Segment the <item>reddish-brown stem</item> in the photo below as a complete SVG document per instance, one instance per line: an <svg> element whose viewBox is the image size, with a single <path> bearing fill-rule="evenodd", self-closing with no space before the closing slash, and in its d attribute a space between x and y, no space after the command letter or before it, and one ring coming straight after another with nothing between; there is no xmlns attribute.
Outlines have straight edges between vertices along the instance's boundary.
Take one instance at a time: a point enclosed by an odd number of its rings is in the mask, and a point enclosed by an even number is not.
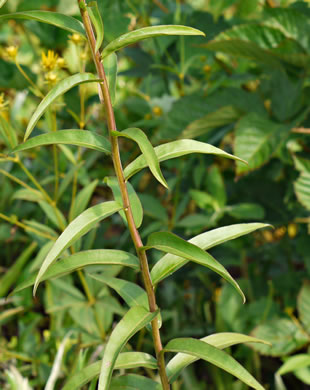
<svg viewBox="0 0 310 390"><path fill-rule="evenodd" d="M114 113L112 105L108 86L104 69L99 52L95 52L96 40L89 16L87 12L85 0L77 0L80 6L80 10L88 40L92 53L93 58L99 78L103 80L100 84L100 99L106 110L107 120L112 150L112 158L115 171L118 181L122 197L123 206L132 240L134 244L136 251L140 261L141 270L144 283L148 298L149 306L151 312L155 312L157 307L153 284L151 280L146 252L142 249L143 245L140 235L136 227L133 216L122 166L119 149L118 138L112 135L113 131L117 130ZM159 329L158 320L156 317L152 322L152 332L155 350L157 358L159 372L162 384L164 390L170 390L170 386L168 380L165 368L165 363L163 353L161 353L163 349Z"/></svg>

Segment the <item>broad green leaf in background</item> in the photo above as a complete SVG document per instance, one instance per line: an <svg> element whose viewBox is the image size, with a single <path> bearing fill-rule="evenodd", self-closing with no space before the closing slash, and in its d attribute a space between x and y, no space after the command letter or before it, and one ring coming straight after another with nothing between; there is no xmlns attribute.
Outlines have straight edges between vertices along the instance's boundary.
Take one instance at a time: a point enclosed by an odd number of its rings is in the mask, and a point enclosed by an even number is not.
<svg viewBox="0 0 310 390"><path fill-rule="evenodd" d="M188 242L195 245L204 250L206 250L230 240L240 237L262 228L269 227L270 225L259 223L249 223L247 224L236 224L215 229L203 233L192 238ZM151 272L151 277L154 284L156 284L180 268L189 261L183 257L170 254L164 256L156 263Z"/></svg>
<svg viewBox="0 0 310 390"><path fill-rule="evenodd" d="M143 209L140 200L133 187L128 181L126 184L133 215L136 227L138 228L141 226L143 219ZM113 193L114 198L118 203L122 204L122 199L121 192L119 187L118 182L116 177L105 177L104 181L111 189ZM119 212L127 226L126 216L123 210Z"/></svg>
<svg viewBox="0 0 310 390"><path fill-rule="evenodd" d="M208 133L210 131L215 128L224 126L234 122L240 118L241 114L239 110L232 106L225 106L220 108L216 111L208 114L202 118L200 118L189 124L181 134L180 138L195 138Z"/></svg>
<svg viewBox="0 0 310 390"><path fill-rule="evenodd" d="M40 118L51 104L59 97L69 90L75 86L85 83L90 82L96 82L100 81L93 74L89 73L80 73L70 76L58 82L56 86L52 88L44 98L36 109L31 118L28 124L24 138L25 142L30 135Z"/></svg>
<svg viewBox="0 0 310 390"><path fill-rule="evenodd" d="M305 283L301 289L298 296L297 303L297 307L300 319L307 332L310 333L310 284L306 283Z"/></svg>
<svg viewBox="0 0 310 390"><path fill-rule="evenodd" d="M221 350L200 340L189 338L172 339L164 348L165 352L179 352L188 354L204 360L216 366L233 375L252 388L259 390L265 390L247 370L228 354Z"/></svg>
<svg viewBox="0 0 310 390"><path fill-rule="evenodd" d="M261 117L254 113L250 113L239 121L236 128L236 135L234 149L234 153L247 161L249 165L244 165L237 162L237 174L240 174L257 169L269 160L281 143L289 134L288 127Z"/></svg>
<svg viewBox="0 0 310 390"><path fill-rule="evenodd" d="M97 52L100 48L102 44L104 36L104 27L103 23L98 6L97 1L91 1L91 2L87 4L87 10L89 14L96 33L96 41L95 52Z"/></svg>
<svg viewBox="0 0 310 390"><path fill-rule="evenodd" d="M141 306L135 306L130 309L116 326L113 330L105 348L99 380L98 390L108 390L110 385L111 378L117 357L122 349L131 337L150 322L158 315L158 311L151 313Z"/></svg>
<svg viewBox="0 0 310 390"><path fill-rule="evenodd" d="M159 162L164 161L186 155L194 153L211 154L235 160L238 160L245 163L245 161L240 158L230 154L212 145L198 141L189 139L184 139L176 141L171 142L155 147L154 149ZM144 155L141 155L132 162L125 168L124 172L125 178L128 180L132 176L144 168L148 166L147 160Z"/></svg>
<svg viewBox="0 0 310 390"><path fill-rule="evenodd" d="M264 341L253 337L237 333L218 333L199 339L202 341L217 348L222 349L227 348L234 345L246 343L265 343ZM199 359L200 358L182 353L177 353L169 362L166 367L167 371L167 375L170 383L174 381L182 370L186 367Z"/></svg>
<svg viewBox="0 0 310 390"><path fill-rule="evenodd" d="M310 210L310 173L308 172L302 172L300 176L298 178L294 183L294 188L296 196L300 203L308 210Z"/></svg>
<svg viewBox="0 0 310 390"><path fill-rule="evenodd" d="M100 249L94 250L83 251L61 259L57 262L51 265L42 277L42 281L57 278L89 265L114 265L127 266L132 268L138 270L140 266L138 258L132 254L119 250ZM17 286L13 293L15 293L33 285L37 276L34 276L29 278Z"/></svg>
<svg viewBox="0 0 310 390"><path fill-rule="evenodd" d="M137 128L131 128L118 132L114 131L112 134L125 137L135 141L138 145L144 157L146 162L154 176L164 187L168 188L166 181L160 169L159 161L152 145L143 131Z"/></svg>
<svg viewBox="0 0 310 390"><path fill-rule="evenodd" d="M109 89L112 105L114 105L116 97L117 76L118 69L118 65L117 56L115 53L111 53L110 55L105 58L104 57L103 64L104 68L109 88Z"/></svg>
<svg viewBox="0 0 310 390"><path fill-rule="evenodd" d="M71 245L95 226L97 223L120 210L121 206L117 202L109 201L94 206L86 210L70 223L64 231L58 238L42 264L36 279L34 287L34 295L43 276L51 264Z"/></svg>
<svg viewBox="0 0 310 390"><path fill-rule="evenodd" d="M104 137L92 132L84 130L60 130L58 131L52 132L36 136L17 146L12 152L14 153L31 149L32 148L46 145L59 144L65 144L78 146L87 148L110 154L111 152L110 142Z"/></svg>
<svg viewBox="0 0 310 390"><path fill-rule="evenodd" d="M156 359L152 356L146 353L140 352L125 352L119 354L115 364L115 369L127 369L138 368L143 367L151 369L157 369L157 363ZM100 360L80 370L69 379L66 383L62 390L75 390L85 385L93 379L99 376L100 372L101 364Z"/></svg>
<svg viewBox="0 0 310 390"><path fill-rule="evenodd" d="M147 309L149 308L147 295L144 289L138 285L132 282L125 280L111 277L104 275L92 274L88 274L93 278L107 285L118 293L127 304L131 307L138 306L142 306Z"/></svg>
<svg viewBox="0 0 310 390"><path fill-rule="evenodd" d="M234 286L234 287L241 296L245 303L245 297L237 282L233 279L226 269L209 254L199 247L191 243L186 241L179 237L171 233L165 232L152 233L148 238L147 244L144 248L146 249L153 248L193 261L208 268L217 273Z"/></svg>
<svg viewBox="0 0 310 390"><path fill-rule="evenodd" d="M94 181L90 183L86 186L80 191L79 191L73 204L73 206L70 210L69 215L70 221L72 220L82 213L86 208L89 202L98 183L98 180L94 180Z"/></svg>
<svg viewBox="0 0 310 390"><path fill-rule="evenodd" d="M16 282L25 265L37 247L37 243L33 242L25 249L10 267L6 273L0 278L0 297L2 297L6 295L10 289L12 285Z"/></svg>
<svg viewBox="0 0 310 390"><path fill-rule="evenodd" d="M0 21L6 21L12 19L23 19L34 20L40 22L47 23L66 30L72 33L78 33L85 37L85 32L83 24L78 20L70 16L65 15L60 13L47 11L36 10L34 11L27 11L14 13L10 14L0 15Z"/></svg>
<svg viewBox="0 0 310 390"><path fill-rule="evenodd" d="M129 375L118 376L120 377L113 378L110 389L108 390L124 390L122 389L131 390L162 390L162 388L161 384L147 377L134 374L127 374Z"/></svg>
<svg viewBox="0 0 310 390"><path fill-rule="evenodd" d="M120 36L108 44L104 49L102 53L102 58L107 57L111 53L121 49L129 45L131 45L148 38L152 38L165 35L205 35L203 32L191 27L175 25L162 25L158 26L154 26L142 28L137 30L126 33Z"/></svg>
<svg viewBox="0 0 310 390"><path fill-rule="evenodd" d="M226 204L227 200L226 191L225 185L222 173L221 174L220 168L216 165L212 165L208 171L206 181L207 188L209 192L217 202L219 208L223 208Z"/></svg>
<svg viewBox="0 0 310 390"><path fill-rule="evenodd" d="M256 220L260 220L264 219L265 215L264 208L258 204L252 203L241 203L236 205L228 206L224 209L228 214L235 218L239 219Z"/></svg>
<svg viewBox="0 0 310 390"><path fill-rule="evenodd" d="M285 360L284 364L277 370L276 374L279 375L283 375L288 373L293 372L299 369L310 366L310 354L297 354L299 355L292 356Z"/></svg>

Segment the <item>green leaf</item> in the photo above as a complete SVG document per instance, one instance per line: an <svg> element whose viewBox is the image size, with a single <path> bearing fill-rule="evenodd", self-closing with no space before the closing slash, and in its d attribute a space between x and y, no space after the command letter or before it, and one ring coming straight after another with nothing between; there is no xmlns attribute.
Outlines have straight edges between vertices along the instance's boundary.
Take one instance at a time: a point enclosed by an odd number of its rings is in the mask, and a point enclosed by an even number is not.
<svg viewBox="0 0 310 390"><path fill-rule="evenodd" d="M156 359L152 356L146 353L138 352L125 352L119 354L115 364L115 369L127 369L138 368L143 367L151 369L157 369L157 363ZM85 385L93 379L99 376L100 372L101 364L100 360L80 370L68 380L62 390L75 390Z"/></svg>
<svg viewBox="0 0 310 390"><path fill-rule="evenodd" d="M70 218L70 222L72 220L82 213L86 208L92 196L94 191L98 184L98 180L95 180L86 186L80 191L78 193L74 202L72 209L71 209L69 214Z"/></svg>
<svg viewBox="0 0 310 390"><path fill-rule="evenodd" d="M308 210L310 210L310 173L308 172L302 172L300 176L298 178L294 183L294 188L296 196L300 203Z"/></svg>
<svg viewBox="0 0 310 390"><path fill-rule="evenodd" d="M4 141L9 149L13 148L18 144L16 132L15 130L8 121L6 121L0 114L0 134L2 134Z"/></svg>
<svg viewBox="0 0 310 390"><path fill-rule="evenodd" d="M149 167L154 176L164 187L169 188L164 178L160 169L159 161L152 145L143 131L137 128L131 128L118 132L114 131L113 134L118 136L122 136L131 139L137 143L145 159L146 163Z"/></svg>
<svg viewBox="0 0 310 390"><path fill-rule="evenodd" d="M276 374L278 375L282 375L310 366L310 354L297 354L299 355L292 356L287 359L281 367L277 370Z"/></svg>
<svg viewBox="0 0 310 390"><path fill-rule="evenodd" d="M195 138L202 135L206 134L215 128L224 126L230 124L234 122L240 118L241 114L239 110L232 106L225 106L220 108L216 111L210 113L203 117L196 120L188 125L182 133L180 138Z"/></svg>
<svg viewBox="0 0 310 390"><path fill-rule="evenodd" d="M136 227L138 228L141 226L143 219L143 209L140 200L133 187L128 181L126 184L128 192L133 215ZM121 192L119 187L118 182L116 177L106 177L104 180L106 184L110 187L113 193L114 198L118 203L122 204L122 199ZM119 212L125 223L127 226L127 220L124 211Z"/></svg>
<svg viewBox="0 0 310 390"><path fill-rule="evenodd" d="M234 153L247 161L248 165L244 165L237 162L237 174L248 172L258 168L268 161L281 143L289 134L287 127L264 118L254 113L250 113L250 114L241 119L237 125L236 132L236 136L234 149Z"/></svg>
<svg viewBox="0 0 310 390"><path fill-rule="evenodd" d="M87 148L110 154L111 152L110 142L104 137L92 132L84 130L60 130L58 131L52 132L36 136L17 146L12 152L14 153L31 149L32 148L46 145L57 144L65 144L78 146Z"/></svg>
<svg viewBox="0 0 310 390"><path fill-rule="evenodd" d="M33 114L28 124L24 138L24 142L29 137L35 126L41 117L47 109L56 99L75 86L85 83L90 82L96 82L100 81L93 74L89 73L79 73L72 76L67 77L56 84L43 99Z"/></svg>
<svg viewBox="0 0 310 390"><path fill-rule="evenodd" d="M149 236L145 249L154 248L195 262L208 268L217 273L230 283L231 283L241 296L245 303L245 297L237 282L233 279L226 269L209 254L199 247L191 243L186 241L175 235L171 233L161 232L157 232L159 233L154 233Z"/></svg>
<svg viewBox="0 0 310 390"><path fill-rule="evenodd" d="M152 38L165 35L205 35L203 32L193 28L185 26L173 25L161 25L159 26L154 26L142 28L131 32L126 33L120 36L108 44L104 49L102 53L102 58L106 57L111 53L121 49L129 45L131 45L148 38Z"/></svg>
<svg viewBox="0 0 310 390"><path fill-rule="evenodd" d="M252 331L252 335L270 342L271 346L254 344L252 348L264 355L271 356L286 356L296 350L301 348L309 342L309 338L305 331L303 330L292 321L285 318L275 318L261 325L259 325Z"/></svg>
<svg viewBox="0 0 310 390"><path fill-rule="evenodd" d="M297 303L297 307L300 319L305 328L305 329L309 334L310 332L310 285L309 283L305 283L301 289L298 296Z"/></svg>
<svg viewBox="0 0 310 390"><path fill-rule="evenodd" d="M0 8L2 8L5 4L7 1L8 0L0 0Z"/></svg>
<svg viewBox="0 0 310 390"><path fill-rule="evenodd" d="M199 339L202 341L219 349L222 349L230 347L234 345L246 343L266 343L265 341L249 336L237 333L218 333ZM177 353L169 362L166 367L169 383L172 383L183 369L194 362L200 358L182 353Z"/></svg>
<svg viewBox="0 0 310 390"><path fill-rule="evenodd" d="M200 340L187 338L172 339L164 348L165 352L179 352L188 354L204 360L216 366L233 375L252 388L259 390L265 390L247 370L240 365L235 359L223 351Z"/></svg>
<svg viewBox="0 0 310 390"><path fill-rule="evenodd" d="M149 308L147 295L144 289L137 284L122 279L110 277L105 275L89 274L90 277L103 283L108 285L111 288L115 290L130 307L138 306L142 306L147 309Z"/></svg>
<svg viewBox="0 0 310 390"><path fill-rule="evenodd" d="M104 68L109 88L109 89L112 105L114 105L116 97L116 93L117 77L118 67L117 56L115 53L111 53L110 55L105 58L104 57L103 64Z"/></svg>
<svg viewBox="0 0 310 390"><path fill-rule="evenodd" d="M162 386L158 383L147 377L141 376L134 374L130 374L128 375L121 376L114 378L113 378L110 389L108 390L125 390L123 389L130 390L162 390Z"/></svg>
<svg viewBox="0 0 310 390"><path fill-rule="evenodd" d="M67 221L62 213L56 206L54 207L50 204L43 200L44 201L39 201L38 203L48 218L53 224L53 225L61 230L64 230L67 225Z"/></svg>
<svg viewBox="0 0 310 390"><path fill-rule="evenodd" d="M136 306L131 308L113 330L106 346L102 362L99 380L98 390L108 390L110 385L111 378L117 357L122 349L131 337L150 322L158 315L158 311L151 313L141 306Z"/></svg>
<svg viewBox="0 0 310 390"><path fill-rule="evenodd" d="M198 141L194 140L186 139L171 142L155 147L154 150L159 162L165 161L171 159L190 154L194 153L211 154L235 160L246 162L238 157L232 155L212 145ZM144 168L148 165L147 161L144 155L141 155L132 162L125 168L124 173L126 180Z"/></svg>
<svg viewBox="0 0 310 390"><path fill-rule="evenodd" d="M264 208L258 204L252 203L242 203L226 207L225 210L228 214L235 218L239 219L258 220L264 219L265 215Z"/></svg>
<svg viewBox="0 0 310 390"><path fill-rule="evenodd" d="M43 201L44 199L44 197L41 192L40 192L36 190L30 190L26 188L23 188L18 190L12 195L12 199L18 199L30 201L35 202Z"/></svg>
<svg viewBox="0 0 310 390"><path fill-rule="evenodd" d="M62 234L58 238L42 264L36 279L34 287L34 295L43 276L47 270L67 248L94 227L97 223L120 210L121 206L117 203L112 201L99 204L90 208L85 211L69 224Z"/></svg>
<svg viewBox="0 0 310 390"><path fill-rule="evenodd" d="M50 266L43 276L41 281L57 278L89 265L114 265L127 266L137 270L139 270L140 266L139 261L136 256L126 252L118 250L101 249L97 250L93 250L83 251L61 259ZM35 276L29 278L15 288L13 294L33 285L36 278Z"/></svg>
<svg viewBox="0 0 310 390"><path fill-rule="evenodd" d="M248 224L236 224L215 229L203 233L192 238L188 242L196 245L202 249L206 250L230 240L237 238L250 233L256 230L270 226L262 223L250 223ZM151 272L151 276L152 280L155 285L168 276L189 262L181 256L177 256L168 254L164 256L156 263Z"/></svg>
<svg viewBox="0 0 310 390"><path fill-rule="evenodd" d="M93 1L87 4L87 10L91 19L93 25L95 29L96 35L96 40L95 53L99 50L102 44L104 36L104 27L103 23L98 7L97 1Z"/></svg>
<svg viewBox="0 0 310 390"><path fill-rule="evenodd" d="M53 25L68 31L72 33L76 33L80 34L85 37L85 32L84 27L82 23L76 19L70 16L55 12L45 11L35 10L37 11L27 11L8 14L0 15L0 23L5 20L12 19L24 19L33 20Z"/></svg>

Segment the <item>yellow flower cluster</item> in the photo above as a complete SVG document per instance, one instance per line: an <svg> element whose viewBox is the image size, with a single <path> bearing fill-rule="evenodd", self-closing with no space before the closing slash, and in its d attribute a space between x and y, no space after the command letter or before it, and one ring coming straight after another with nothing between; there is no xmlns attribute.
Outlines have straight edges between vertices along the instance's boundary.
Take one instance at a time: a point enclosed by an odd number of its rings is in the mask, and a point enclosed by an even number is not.
<svg viewBox="0 0 310 390"><path fill-rule="evenodd" d="M47 54L43 52L42 51L41 60L41 65L44 71L48 73L45 74L45 79L46 83L52 86L56 84L58 80L58 76L56 71L54 70L65 68L66 64L65 60L52 50L48 50Z"/></svg>

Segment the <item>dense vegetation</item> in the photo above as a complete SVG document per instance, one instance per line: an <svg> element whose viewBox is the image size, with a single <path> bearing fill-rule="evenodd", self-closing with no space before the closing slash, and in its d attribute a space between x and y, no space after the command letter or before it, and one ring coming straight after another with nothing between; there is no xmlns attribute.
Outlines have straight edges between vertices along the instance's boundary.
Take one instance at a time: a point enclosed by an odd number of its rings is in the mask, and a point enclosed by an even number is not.
<svg viewBox="0 0 310 390"><path fill-rule="evenodd" d="M202 31L207 37L170 35L134 42L111 56L106 48L104 61L118 130L142 128L153 146L184 139L207 143L248 162L236 161L215 150L187 155L161 162L161 170L125 168L129 196L142 240L156 249L156 232L172 232L185 241L213 229L235 226L228 239L227 230L218 230L217 242L201 245L228 270L233 279L226 281L206 267L190 262L165 279L152 270L153 281L163 279L156 289L157 304L161 311L161 339L165 346L171 339L200 338L219 332L243 333L272 343L229 344L228 353L241 363L267 390L306 389L310 384L310 239L310 138L309 85L310 47L310 9L307 1L271 0L160 0L100 0L97 7L90 5L97 40L103 39L103 48L122 34L145 27L161 25L186 25ZM40 269L57 238L74 219L93 206L122 199L107 145L103 140L109 133L96 78L88 75L96 71L82 25L66 19L64 29L41 21L26 12L34 10L55 11L81 20L78 2L65 0L0 0L0 246L0 387L4 389L75 389L79 372L86 378L85 368L93 364L88 383L83 388L95 389L105 348L113 330L135 300L141 305L142 278L136 271L135 254L124 212L115 206L114 214L99 224L100 218L71 245L71 268L49 270L59 277L42 282L33 298L31 287ZM132 383L133 388L161 389L155 363L148 355L154 355L151 326L140 328L121 352L142 351L146 354L126 371L125 357L119 361L110 390ZM248 386L215 366L200 360L184 369L172 384L172 390L194 389L243 390ZM107 265L89 265L79 252L102 249L130 253L132 257ZM135 160L140 153L132 133L117 135L124 167ZM61 84L63 91L34 123L32 116L45 96ZM54 137L63 129L75 129L66 142L53 139L25 147L26 143L42 135ZM161 251L147 250L150 268L163 259ZM244 306L233 280L238 282L248 300ZM70 142L78 130L92 138ZM104 37L100 37L100 14L104 25ZM19 18L4 15L20 11ZM175 349L165 355L168 362ZM70 77L71 88L63 85Z"/></svg>

